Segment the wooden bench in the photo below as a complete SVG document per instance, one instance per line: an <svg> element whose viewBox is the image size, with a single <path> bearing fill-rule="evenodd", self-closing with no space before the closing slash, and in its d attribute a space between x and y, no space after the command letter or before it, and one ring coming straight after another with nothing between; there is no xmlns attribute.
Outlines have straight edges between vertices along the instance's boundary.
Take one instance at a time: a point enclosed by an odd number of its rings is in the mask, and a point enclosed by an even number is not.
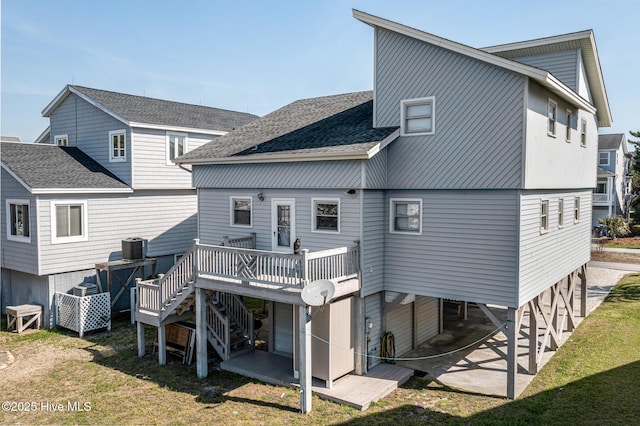
<svg viewBox="0 0 640 426"><path fill-rule="evenodd" d="M183 363L186 364L191 364L193 353L195 330L186 326L178 324L165 324L166 348L166 352L182 357ZM155 347L159 346L157 340L154 344L154 351L155 353Z"/></svg>
<svg viewBox="0 0 640 426"><path fill-rule="evenodd" d="M7 324L7 330L11 331L13 327L17 333L20 333L31 325L35 323L36 329L41 328L41 323L42 307L38 305L27 305L10 306L6 306Z"/></svg>

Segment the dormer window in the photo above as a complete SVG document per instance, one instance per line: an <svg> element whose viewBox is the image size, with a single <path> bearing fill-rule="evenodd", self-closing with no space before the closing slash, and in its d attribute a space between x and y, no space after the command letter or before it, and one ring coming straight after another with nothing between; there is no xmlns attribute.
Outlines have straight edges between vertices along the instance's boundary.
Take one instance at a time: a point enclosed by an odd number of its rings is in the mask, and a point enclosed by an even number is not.
<svg viewBox="0 0 640 426"><path fill-rule="evenodd" d="M548 105L548 135L554 137L556 136L557 114L557 103L549 98Z"/></svg>
<svg viewBox="0 0 640 426"><path fill-rule="evenodd" d="M111 162L126 161L126 130L123 129L109 132L109 137L110 145L109 149Z"/></svg>
<svg viewBox="0 0 640 426"><path fill-rule="evenodd" d="M605 151L603 152L599 152L599 156L598 165L601 166L609 166L609 152Z"/></svg>
<svg viewBox="0 0 640 426"><path fill-rule="evenodd" d="M435 114L435 97L426 97L424 98L410 99L401 101L401 135L405 136L426 135L434 134L435 130L435 124L434 120Z"/></svg>
<svg viewBox="0 0 640 426"><path fill-rule="evenodd" d="M167 132L167 139L166 150L167 154L166 165L173 165L175 159L187 152L188 148L188 135L184 133Z"/></svg>
<svg viewBox="0 0 640 426"><path fill-rule="evenodd" d="M61 146L68 146L68 135L66 134L62 135L58 135L54 136L54 141L56 145Z"/></svg>

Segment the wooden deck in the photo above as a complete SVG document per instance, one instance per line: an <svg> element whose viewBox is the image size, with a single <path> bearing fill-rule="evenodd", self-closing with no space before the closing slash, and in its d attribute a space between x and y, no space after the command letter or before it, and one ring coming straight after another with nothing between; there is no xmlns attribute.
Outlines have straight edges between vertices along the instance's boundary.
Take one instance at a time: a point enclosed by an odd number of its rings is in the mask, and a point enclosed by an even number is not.
<svg viewBox="0 0 640 426"><path fill-rule="evenodd" d="M373 403L388 395L413 376L413 370L389 364L379 364L369 371L365 377L352 374L347 375L335 381L331 389L325 388L325 381L313 379L312 391L321 398L362 410L366 410ZM222 370L229 371L256 379L271 384L283 386L299 386L299 381L293 377L293 360L289 358L260 350L256 350L222 362L220 366Z"/></svg>

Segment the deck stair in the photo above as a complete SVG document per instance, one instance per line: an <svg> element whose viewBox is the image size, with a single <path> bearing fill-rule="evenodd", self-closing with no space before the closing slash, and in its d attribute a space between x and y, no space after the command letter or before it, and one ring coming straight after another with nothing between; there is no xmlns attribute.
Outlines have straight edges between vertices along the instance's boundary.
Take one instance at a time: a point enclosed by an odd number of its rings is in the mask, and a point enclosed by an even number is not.
<svg viewBox="0 0 640 426"><path fill-rule="evenodd" d="M137 280L138 301L136 308L136 320L148 324L157 326L166 322L169 317L180 316L189 311L195 302L195 286L197 249L195 245L191 250L185 253L173 267L165 274L159 274L157 278L149 280ZM225 236L220 246L240 248L255 248L255 232L249 236L232 239Z"/></svg>
<svg viewBox="0 0 640 426"><path fill-rule="evenodd" d="M254 323L253 312L245 306L240 297L234 294L218 292L215 296L207 301L207 337L209 342L223 360L227 360L234 356L247 352L255 348L254 327Z"/></svg>

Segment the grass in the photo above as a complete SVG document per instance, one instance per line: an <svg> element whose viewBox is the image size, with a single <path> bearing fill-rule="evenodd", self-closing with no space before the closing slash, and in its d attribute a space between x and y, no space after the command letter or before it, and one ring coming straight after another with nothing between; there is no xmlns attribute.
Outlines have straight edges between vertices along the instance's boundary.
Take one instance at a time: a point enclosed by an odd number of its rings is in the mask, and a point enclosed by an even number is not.
<svg viewBox="0 0 640 426"><path fill-rule="evenodd" d="M627 237L623 238L618 238L614 240L609 240L605 243L605 247L610 248L623 248L640 249L640 237Z"/></svg>
<svg viewBox="0 0 640 426"><path fill-rule="evenodd" d="M98 332L80 339L65 331L40 331L19 335L0 331L0 346L27 360L42 352L52 367L7 383L2 371L2 401L36 402L39 410L28 412L0 412L0 424L232 424L404 424L430 424L579 425L634 424L640 423L640 305L640 274L630 274L621 280L603 304L580 324L569 340L545 366L519 399L514 401L466 393L417 377L364 412L313 397L313 411L305 416L298 413L298 390L263 384L241 376L219 371L212 364L208 379L196 379L195 366L184 366L170 356L168 366L158 366L154 357L137 358L135 328L123 322L116 322L113 332ZM66 402L90 403L88 411L68 411ZM65 411L45 411L40 404L46 401L65 405ZM149 328L148 340L153 341L153 330Z"/></svg>

